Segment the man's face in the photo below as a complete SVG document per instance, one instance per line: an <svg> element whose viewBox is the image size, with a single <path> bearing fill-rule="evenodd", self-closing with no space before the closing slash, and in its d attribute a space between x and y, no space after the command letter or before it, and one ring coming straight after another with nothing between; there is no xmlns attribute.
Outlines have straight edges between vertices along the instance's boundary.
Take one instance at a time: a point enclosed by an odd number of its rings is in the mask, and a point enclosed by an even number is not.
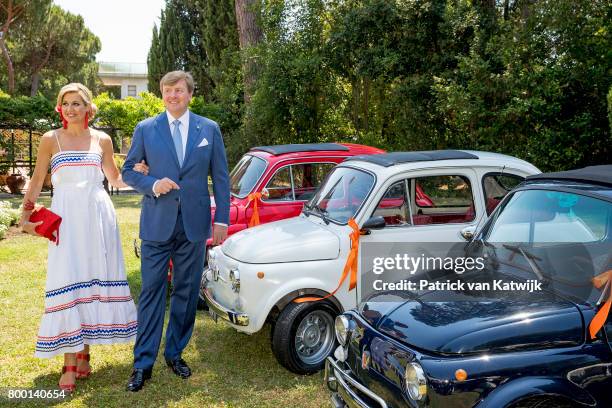
<svg viewBox="0 0 612 408"><path fill-rule="evenodd" d="M176 83L171 85L164 85L162 89L162 96L164 104L167 110L173 117L177 118L183 115L188 108L190 102L192 97L192 93L188 91L186 80L182 79Z"/></svg>

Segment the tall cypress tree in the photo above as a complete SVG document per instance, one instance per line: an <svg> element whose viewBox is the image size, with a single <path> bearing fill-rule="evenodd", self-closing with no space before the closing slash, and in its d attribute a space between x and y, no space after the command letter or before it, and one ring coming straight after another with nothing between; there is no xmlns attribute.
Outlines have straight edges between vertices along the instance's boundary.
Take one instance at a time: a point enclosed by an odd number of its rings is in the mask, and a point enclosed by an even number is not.
<svg viewBox="0 0 612 408"><path fill-rule="evenodd" d="M148 90L160 96L159 86L158 85L163 74L161 54L158 31L157 25L154 25L153 30L152 41L147 60L148 68Z"/></svg>

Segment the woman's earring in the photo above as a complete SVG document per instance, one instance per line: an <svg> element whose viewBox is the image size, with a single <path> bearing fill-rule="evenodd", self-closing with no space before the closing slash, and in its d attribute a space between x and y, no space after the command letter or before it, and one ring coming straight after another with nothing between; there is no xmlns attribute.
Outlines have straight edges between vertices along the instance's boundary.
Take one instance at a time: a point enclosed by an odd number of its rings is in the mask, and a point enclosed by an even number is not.
<svg viewBox="0 0 612 408"><path fill-rule="evenodd" d="M55 111L59 113L61 121L62 121L62 125L64 129L67 129L67 120L64 118L61 106L57 105L59 106L56 106Z"/></svg>
<svg viewBox="0 0 612 408"><path fill-rule="evenodd" d="M87 129L88 128L89 114L90 113L86 112L84 122L84 129Z"/></svg>

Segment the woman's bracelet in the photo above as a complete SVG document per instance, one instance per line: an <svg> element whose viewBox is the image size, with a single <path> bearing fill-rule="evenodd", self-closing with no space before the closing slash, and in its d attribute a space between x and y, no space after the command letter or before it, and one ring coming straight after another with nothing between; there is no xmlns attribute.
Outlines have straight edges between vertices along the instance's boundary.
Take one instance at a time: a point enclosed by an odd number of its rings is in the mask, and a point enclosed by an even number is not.
<svg viewBox="0 0 612 408"><path fill-rule="evenodd" d="M28 199L29 200L24 201L23 206L23 210L26 211L32 211L35 207L35 203Z"/></svg>

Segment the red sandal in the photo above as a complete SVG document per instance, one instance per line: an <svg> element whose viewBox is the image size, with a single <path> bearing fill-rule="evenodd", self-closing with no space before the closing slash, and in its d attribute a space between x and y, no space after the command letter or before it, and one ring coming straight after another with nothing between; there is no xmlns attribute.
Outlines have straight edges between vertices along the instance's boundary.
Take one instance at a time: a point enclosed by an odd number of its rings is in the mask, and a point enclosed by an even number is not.
<svg viewBox="0 0 612 408"><path fill-rule="evenodd" d="M76 389L76 383L68 384L62 384L58 383L60 389L64 391L66 391L70 393L74 392ZM62 370L62 374L66 373L67 372L77 372L77 367L75 366L63 366Z"/></svg>
<svg viewBox="0 0 612 408"><path fill-rule="evenodd" d="M76 378L79 379L84 379L89 377L92 371L91 367L86 370L76 370ZM88 353L76 353L77 362L79 360L84 360L89 362L90 358L90 354Z"/></svg>

